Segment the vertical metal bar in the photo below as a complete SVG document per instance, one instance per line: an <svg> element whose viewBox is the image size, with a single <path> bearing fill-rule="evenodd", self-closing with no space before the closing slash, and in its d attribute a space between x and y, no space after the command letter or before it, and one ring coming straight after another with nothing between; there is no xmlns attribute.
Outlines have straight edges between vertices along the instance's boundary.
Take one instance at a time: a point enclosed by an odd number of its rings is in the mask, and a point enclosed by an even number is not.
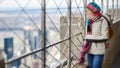
<svg viewBox="0 0 120 68"><path fill-rule="evenodd" d="M68 21L69 33L69 61L68 68L71 68L71 18L72 20L71 15L71 0L68 0Z"/></svg>
<svg viewBox="0 0 120 68"><path fill-rule="evenodd" d="M46 47L46 0L41 0L41 6L42 10L41 15L41 28L42 36L42 40L41 47L44 48ZM46 68L46 49L44 49L41 53L41 59L42 57L43 61L41 61L41 63L41 65L42 63L41 68Z"/></svg>
<svg viewBox="0 0 120 68"><path fill-rule="evenodd" d="M107 0L106 4L107 2L107 11L108 9L109 4L108 6L109 2L109 1Z"/></svg>
<svg viewBox="0 0 120 68"><path fill-rule="evenodd" d="M103 9L104 11L103 6L103 0L101 0L101 7L102 11L101 11L103 14Z"/></svg>
<svg viewBox="0 0 120 68"><path fill-rule="evenodd" d="M119 8L119 4L120 0L118 0L118 11L120 7Z"/></svg>
<svg viewBox="0 0 120 68"><path fill-rule="evenodd" d="M118 0L116 2L117 6L116 4L117 10L118 12Z"/></svg>
<svg viewBox="0 0 120 68"><path fill-rule="evenodd" d="M116 4L115 2L116 6L116 11L115 15L118 14L118 0L116 0ZM116 16L116 20L118 17L119 16Z"/></svg>
<svg viewBox="0 0 120 68"><path fill-rule="evenodd" d="M112 15L113 17L112 17L114 21L114 1L115 0L112 0Z"/></svg>
<svg viewBox="0 0 120 68"><path fill-rule="evenodd" d="M83 0L84 5L85 17L85 22L87 20L86 10L87 0ZM86 24L87 23L85 23L85 24Z"/></svg>
<svg viewBox="0 0 120 68"><path fill-rule="evenodd" d="M86 10L87 0L82 0L84 5L84 18L85 24L84 25L86 26L87 17ZM86 34L85 29L86 31L86 27L85 26L84 35Z"/></svg>

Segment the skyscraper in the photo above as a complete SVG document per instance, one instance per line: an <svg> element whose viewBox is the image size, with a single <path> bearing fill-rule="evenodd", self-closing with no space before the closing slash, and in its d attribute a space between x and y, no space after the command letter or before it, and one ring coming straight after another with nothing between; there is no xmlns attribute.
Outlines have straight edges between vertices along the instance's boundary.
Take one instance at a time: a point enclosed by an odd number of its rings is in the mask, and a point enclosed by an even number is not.
<svg viewBox="0 0 120 68"><path fill-rule="evenodd" d="M13 40L14 42L13 37L9 37L11 38L5 38L4 41L4 50L7 55L7 60L11 59L12 57L13 59L14 53L14 47ZM13 67L11 66L16 66L18 68L20 65L20 61L22 60L18 60L10 64L8 64L8 68Z"/></svg>
<svg viewBox="0 0 120 68"><path fill-rule="evenodd" d="M12 37L10 38L5 38L4 41L4 50L7 55L7 60L11 59L12 58L14 54L13 53L14 50L13 45L13 38Z"/></svg>
<svg viewBox="0 0 120 68"><path fill-rule="evenodd" d="M24 40L28 40L30 46L33 51L33 44L34 46L33 39L33 31L32 27L28 26L25 26L24 29Z"/></svg>

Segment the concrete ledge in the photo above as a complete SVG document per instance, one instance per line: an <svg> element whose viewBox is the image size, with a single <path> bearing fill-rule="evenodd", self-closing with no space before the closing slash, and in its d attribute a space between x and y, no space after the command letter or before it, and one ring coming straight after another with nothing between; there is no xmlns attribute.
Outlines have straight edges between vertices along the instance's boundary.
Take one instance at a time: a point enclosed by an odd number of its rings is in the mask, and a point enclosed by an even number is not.
<svg viewBox="0 0 120 68"><path fill-rule="evenodd" d="M114 21L113 20L113 24L118 23L120 20L120 18Z"/></svg>

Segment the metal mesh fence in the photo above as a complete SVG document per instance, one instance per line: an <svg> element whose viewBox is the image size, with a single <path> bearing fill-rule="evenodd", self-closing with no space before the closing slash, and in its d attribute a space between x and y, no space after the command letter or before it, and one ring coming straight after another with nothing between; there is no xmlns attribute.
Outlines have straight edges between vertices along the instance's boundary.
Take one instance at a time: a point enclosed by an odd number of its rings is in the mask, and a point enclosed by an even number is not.
<svg viewBox="0 0 120 68"><path fill-rule="evenodd" d="M18 0L0 0L0 8L1 6L0 13L0 26L1 24L0 31L0 42L1 46L0 47L4 50L5 54L6 67L11 68L11 67L24 68L36 68L34 67L43 68L47 68L64 67L68 67L77 68L73 66L77 65L76 64L76 60L78 59L80 50L81 50L81 46L83 45L83 41L85 29L86 16L85 11L85 7L89 2L94 1L99 5L100 5L102 9L102 13L106 13L111 15L113 20L115 20L119 18L119 14L118 16L115 15L119 13L119 0L24 0L26 1ZM6 42L5 38L6 39L8 40ZM9 54L14 54L12 55Z"/></svg>

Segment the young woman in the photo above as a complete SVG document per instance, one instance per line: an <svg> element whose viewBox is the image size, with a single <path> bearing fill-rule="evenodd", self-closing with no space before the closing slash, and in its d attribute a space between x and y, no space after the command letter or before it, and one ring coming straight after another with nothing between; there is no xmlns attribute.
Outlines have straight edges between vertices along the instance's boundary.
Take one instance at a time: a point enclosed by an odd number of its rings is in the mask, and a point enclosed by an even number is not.
<svg viewBox="0 0 120 68"><path fill-rule="evenodd" d="M105 18L101 16L103 15L100 13L101 9L100 8L95 2L92 2L88 4L86 8L86 11L88 19L87 24L86 36L85 40L86 38L86 42L90 42L91 44L91 46L88 52L87 57L89 68L100 68L102 67L103 57L104 59L105 47L105 42L109 37L109 33L108 24Z"/></svg>
<svg viewBox="0 0 120 68"><path fill-rule="evenodd" d="M86 38L86 44L84 45L89 45L89 48L87 52L87 59L89 68L100 68L102 67L103 57L104 59L105 47L105 43L106 41L109 37L109 33L108 24L106 20L102 15L100 12L101 10L99 6L94 2L90 2L86 7L86 12L88 20L87 19L86 26L86 35L85 40ZM81 60L78 62L81 63ZM82 50L85 51L85 49ZM84 53L81 54L84 55Z"/></svg>

